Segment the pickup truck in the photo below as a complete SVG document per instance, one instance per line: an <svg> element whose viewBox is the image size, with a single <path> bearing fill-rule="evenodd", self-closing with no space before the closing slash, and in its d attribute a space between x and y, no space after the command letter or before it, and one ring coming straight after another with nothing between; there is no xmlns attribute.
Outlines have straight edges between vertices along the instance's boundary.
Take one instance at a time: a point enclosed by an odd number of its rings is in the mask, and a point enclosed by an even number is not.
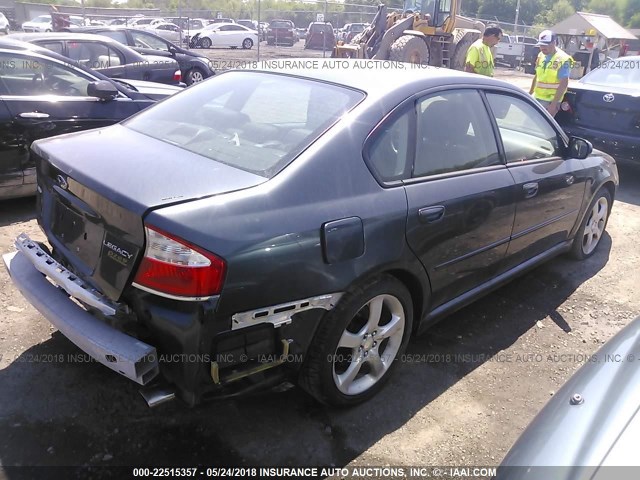
<svg viewBox="0 0 640 480"><path fill-rule="evenodd" d="M514 68L519 65L524 56L525 47L525 43L518 43L515 36L507 35L503 35L499 43L497 44L495 52L495 59L496 63L505 63Z"/></svg>

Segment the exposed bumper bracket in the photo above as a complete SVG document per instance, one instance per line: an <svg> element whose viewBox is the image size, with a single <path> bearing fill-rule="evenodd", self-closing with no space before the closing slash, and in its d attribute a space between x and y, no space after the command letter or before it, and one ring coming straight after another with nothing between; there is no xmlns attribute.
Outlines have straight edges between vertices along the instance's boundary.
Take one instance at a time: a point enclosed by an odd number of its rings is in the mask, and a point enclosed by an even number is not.
<svg viewBox="0 0 640 480"><path fill-rule="evenodd" d="M82 350L107 367L142 385L146 384L159 374L158 358L155 348L130 336L125 334L102 322L81 307L68 297L66 293L47 280L36 268L30 259L21 251L3 255L3 261L14 283L26 299L63 334ZM59 265L43 251L52 262L49 266Z"/></svg>

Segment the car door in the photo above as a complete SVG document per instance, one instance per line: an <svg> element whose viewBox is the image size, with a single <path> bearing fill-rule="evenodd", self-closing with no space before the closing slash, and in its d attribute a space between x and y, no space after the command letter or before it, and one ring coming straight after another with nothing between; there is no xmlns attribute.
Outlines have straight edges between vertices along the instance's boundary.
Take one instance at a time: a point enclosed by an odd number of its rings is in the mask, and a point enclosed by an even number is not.
<svg viewBox="0 0 640 480"><path fill-rule="evenodd" d="M396 119L387 129L388 145L381 141L380 163L385 163L389 180L402 178L407 197L408 207L406 234L408 244L428 273L432 289L432 306L437 307L483 283L494 275L506 253L515 215L515 183L501 159L494 131L481 96L475 89L458 89L433 92L418 98L410 110ZM392 158L404 150L401 132L407 128L411 133L408 156L412 159L408 179L401 164L387 164L383 158Z"/></svg>
<svg viewBox="0 0 640 480"><path fill-rule="evenodd" d="M3 195L4 191L8 191L12 187L18 186L23 184L23 166L21 162L20 147L16 142L15 136L10 133L13 125L13 119L8 109L3 100L0 100L0 199L8 195ZM3 99L6 95L6 91L4 87L3 77L9 72L7 68L0 69L0 94Z"/></svg>
<svg viewBox="0 0 640 480"><path fill-rule="evenodd" d="M105 102L87 95L87 85L96 79L65 63L39 56L35 57L16 52L0 52L0 64L14 67L3 69L0 73L1 82L0 115L2 115L2 132L3 164L10 165L14 172L19 167L26 178L31 178L35 182L33 167L29 159L29 147L34 140L61 134L113 124L139 111L138 103L123 95L109 102Z"/></svg>
<svg viewBox="0 0 640 480"><path fill-rule="evenodd" d="M217 30L217 34L212 35L213 39L217 36L219 40L218 44L214 41L215 46L229 47L238 45L238 40L239 32L235 30L234 25L223 25Z"/></svg>
<svg viewBox="0 0 640 480"><path fill-rule="evenodd" d="M514 227L508 253L508 266L515 266L567 240L571 229L575 225L584 196L586 183L588 176L581 160L564 157L566 148L562 133L547 119L540 106L527 98L503 92L487 92L486 97L497 126L508 169L516 183L517 201Z"/></svg>

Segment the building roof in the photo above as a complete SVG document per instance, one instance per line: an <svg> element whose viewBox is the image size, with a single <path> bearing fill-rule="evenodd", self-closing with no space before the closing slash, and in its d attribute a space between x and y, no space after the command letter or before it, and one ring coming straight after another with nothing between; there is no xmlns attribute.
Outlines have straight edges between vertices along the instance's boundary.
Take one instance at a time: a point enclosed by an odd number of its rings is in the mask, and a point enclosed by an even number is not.
<svg viewBox="0 0 640 480"><path fill-rule="evenodd" d="M571 16L555 25L551 28L557 35L595 35L596 33L607 39L625 39L634 40L638 38L616 22L610 16L583 12L576 12Z"/></svg>

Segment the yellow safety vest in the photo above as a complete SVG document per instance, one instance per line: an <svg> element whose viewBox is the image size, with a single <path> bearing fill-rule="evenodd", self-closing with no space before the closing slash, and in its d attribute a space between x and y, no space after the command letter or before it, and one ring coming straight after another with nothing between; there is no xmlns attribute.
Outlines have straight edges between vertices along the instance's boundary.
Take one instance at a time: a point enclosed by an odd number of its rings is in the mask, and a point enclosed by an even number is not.
<svg viewBox="0 0 640 480"><path fill-rule="evenodd" d="M556 49L555 53L551 58L549 62L545 64L546 55L540 51L536 61L536 85L534 91L534 98L545 101L552 101L559 87L560 81L558 77L558 73L562 66L568 61L570 69L574 64L573 58L560 49Z"/></svg>

